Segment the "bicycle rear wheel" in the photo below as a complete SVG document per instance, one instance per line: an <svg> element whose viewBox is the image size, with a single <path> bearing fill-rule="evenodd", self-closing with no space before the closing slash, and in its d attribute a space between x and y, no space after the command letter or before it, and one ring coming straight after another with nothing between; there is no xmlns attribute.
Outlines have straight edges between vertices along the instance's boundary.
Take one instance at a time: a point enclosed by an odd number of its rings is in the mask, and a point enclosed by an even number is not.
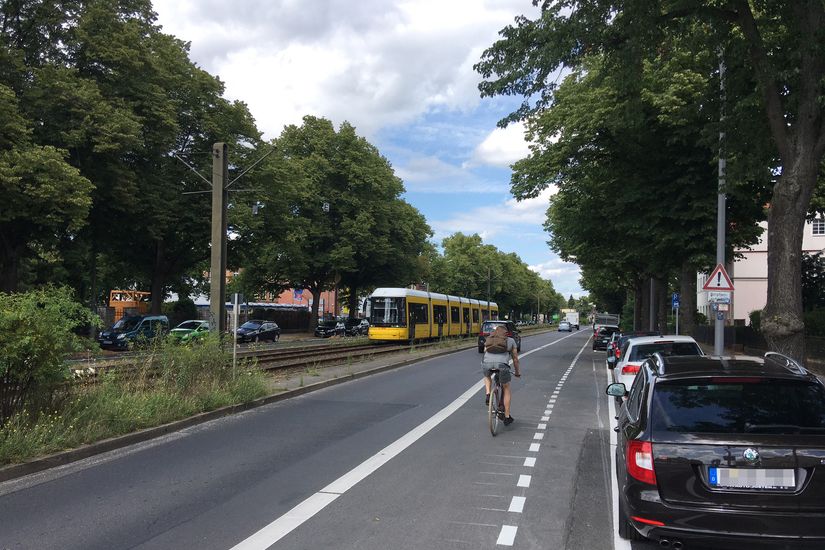
<svg viewBox="0 0 825 550"><path fill-rule="evenodd" d="M492 436L496 436L500 422L499 411L501 392L498 382L497 375L493 375L491 382L491 389L488 410L488 416L489 428Z"/></svg>

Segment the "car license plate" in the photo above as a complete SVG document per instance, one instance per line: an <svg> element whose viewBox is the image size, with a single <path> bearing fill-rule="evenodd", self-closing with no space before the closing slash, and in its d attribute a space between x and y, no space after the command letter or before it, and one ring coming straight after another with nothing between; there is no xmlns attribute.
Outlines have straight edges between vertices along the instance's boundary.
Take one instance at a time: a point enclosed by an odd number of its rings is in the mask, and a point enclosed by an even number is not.
<svg viewBox="0 0 825 550"><path fill-rule="evenodd" d="M103 344L108 345L112 344L112 341L110 340L103 340Z"/></svg>
<svg viewBox="0 0 825 550"><path fill-rule="evenodd" d="M795 469L720 468L712 467L709 470L709 483L712 487L725 488L777 489L794 489L796 485L795 480Z"/></svg>

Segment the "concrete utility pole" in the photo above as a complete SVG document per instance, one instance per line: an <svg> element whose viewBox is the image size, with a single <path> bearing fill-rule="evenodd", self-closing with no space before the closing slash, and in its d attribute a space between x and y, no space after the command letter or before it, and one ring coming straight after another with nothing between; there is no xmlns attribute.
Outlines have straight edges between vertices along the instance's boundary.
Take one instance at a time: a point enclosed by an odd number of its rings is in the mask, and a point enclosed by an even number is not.
<svg viewBox="0 0 825 550"><path fill-rule="evenodd" d="M726 234L725 230L726 216L726 197L724 190L726 179L726 161L724 148L726 136L724 129L725 113L725 65L722 51L719 50L720 91L721 98L720 117L718 179L717 222L717 240L716 257L717 265L725 265L725 244ZM724 335L725 313L717 310L714 329L714 355L721 356L724 352Z"/></svg>
<svg viewBox="0 0 825 550"><path fill-rule="evenodd" d="M226 234L227 228L227 203L228 193L226 184L228 177L227 145L221 142L213 144L212 150L213 161L212 180L212 218L211 241L210 294L210 331L221 335L226 327L225 303L226 297L226 268L227 246Z"/></svg>

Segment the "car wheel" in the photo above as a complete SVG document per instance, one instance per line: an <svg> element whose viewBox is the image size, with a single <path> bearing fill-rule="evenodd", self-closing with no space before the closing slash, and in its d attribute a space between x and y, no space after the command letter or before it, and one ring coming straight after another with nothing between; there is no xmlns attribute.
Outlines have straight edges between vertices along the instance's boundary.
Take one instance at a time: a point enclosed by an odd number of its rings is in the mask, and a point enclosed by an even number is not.
<svg viewBox="0 0 825 550"><path fill-rule="evenodd" d="M276 333L276 335L275 333L272 339L272 342L278 342L280 337L280 334Z"/></svg>
<svg viewBox="0 0 825 550"><path fill-rule="evenodd" d="M259 336L255 336L253 339L254 342L257 343L259 342Z"/></svg>
<svg viewBox="0 0 825 550"><path fill-rule="evenodd" d="M623 502L623 498L619 497L618 502L619 502L618 507L619 507L618 514L618 532L620 537L626 540L635 541L639 541L648 540L635 529L628 518Z"/></svg>

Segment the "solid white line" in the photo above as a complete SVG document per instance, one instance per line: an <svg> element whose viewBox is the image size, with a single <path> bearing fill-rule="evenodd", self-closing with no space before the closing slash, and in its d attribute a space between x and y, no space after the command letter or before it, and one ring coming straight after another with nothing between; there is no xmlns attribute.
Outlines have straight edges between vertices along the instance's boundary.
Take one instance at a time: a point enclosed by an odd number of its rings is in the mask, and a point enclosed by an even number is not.
<svg viewBox="0 0 825 550"><path fill-rule="evenodd" d="M282 516L239 544L234 546L232 550L265 549L292 531L340 496L336 494L320 493L315 493Z"/></svg>
<svg viewBox="0 0 825 550"><path fill-rule="evenodd" d="M503 525L496 543L498 545L509 546L513 546L515 537L517 532L517 526Z"/></svg>
<svg viewBox="0 0 825 550"><path fill-rule="evenodd" d="M630 550L632 547L629 541L622 539L618 534L618 485L615 473L616 471L616 460L615 453L617 445L617 433L612 429L618 424L615 419L616 413L616 407L614 398L608 396L608 408L610 431L609 429L610 441L609 449L611 466L610 475L611 479L612 501L613 546L615 550ZM605 367L607 371L607 379L610 379L610 370Z"/></svg>
<svg viewBox="0 0 825 550"><path fill-rule="evenodd" d="M520 475L517 483L517 487L522 487L527 488L529 487L531 482L532 476L528 475Z"/></svg>
<svg viewBox="0 0 825 550"><path fill-rule="evenodd" d="M529 450L531 452L539 452L540 448L540 444L538 443L531 443Z"/></svg>
<svg viewBox="0 0 825 550"><path fill-rule="evenodd" d="M460 408L484 386L481 379L451 403L424 422L318 492L308 498L291 510L235 546L230 550L264 550L279 540L316 514L346 491L400 453Z"/></svg>
<svg viewBox="0 0 825 550"><path fill-rule="evenodd" d="M448 417L462 406L483 387L483 380L474 384L463 394L432 417L374 455L318 492L310 496L290 510L260 530L231 548L231 550L264 550L288 534L321 510L343 493L393 458ZM575 334L571 334L564 337L524 353L519 357L524 357L553 345ZM502 535L507 532L510 539L510 547L515 536L516 527L504 526ZM512 528L512 536L508 534Z"/></svg>
<svg viewBox="0 0 825 550"><path fill-rule="evenodd" d="M508 512L521 513L523 512L524 505L527 497L513 496L509 507Z"/></svg>
<svg viewBox="0 0 825 550"><path fill-rule="evenodd" d="M523 466L526 467L534 467L536 462L536 458L534 457L526 457Z"/></svg>

